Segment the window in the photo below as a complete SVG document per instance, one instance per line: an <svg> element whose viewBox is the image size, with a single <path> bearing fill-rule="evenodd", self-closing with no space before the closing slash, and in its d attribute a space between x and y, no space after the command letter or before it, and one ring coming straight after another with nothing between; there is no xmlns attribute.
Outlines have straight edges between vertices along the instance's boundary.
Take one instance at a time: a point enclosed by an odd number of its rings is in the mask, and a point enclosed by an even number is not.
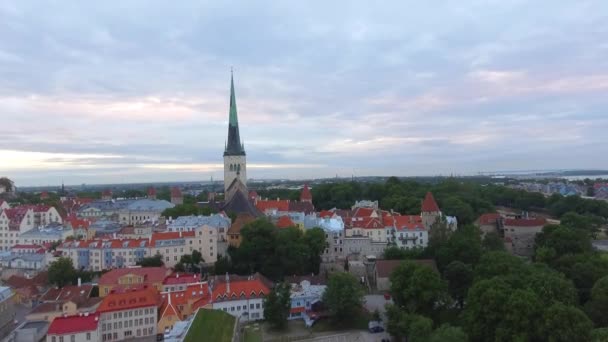
<svg viewBox="0 0 608 342"><path fill-rule="evenodd" d="M75 342L75 335L71 335L70 337L70 341L73 342Z"/></svg>
<svg viewBox="0 0 608 342"><path fill-rule="evenodd" d="M51 342L56 342L56 338L57 337L53 336L52 335Z"/></svg>

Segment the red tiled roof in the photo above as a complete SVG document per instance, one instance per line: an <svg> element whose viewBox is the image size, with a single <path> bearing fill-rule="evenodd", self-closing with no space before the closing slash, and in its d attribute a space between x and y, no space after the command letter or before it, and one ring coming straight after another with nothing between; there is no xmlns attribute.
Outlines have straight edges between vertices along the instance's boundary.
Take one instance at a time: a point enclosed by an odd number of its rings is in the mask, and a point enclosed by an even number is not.
<svg viewBox="0 0 608 342"><path fill-rule="evenodd" d="M112 196L112 191L109 189L107 189L102 192L102 196Z"/></svg>
<svg viewBox="0 0 608 342"><path fill-rule="evenodd" d="M252 279L250 280L245 280L229 281L229 287L230 291L228 293L228 284L225 282L219 282L213 290L213 296L214 300L221 300L240 299L242 295L245 298L265 296L271 291L260 279Z"/></svg>
<svg viewBox="0 0 608 342"><path fill-rule="evenodd" d="M304 184L304 186L301 192L300 197L300 201L312 201L312 195L308 186L308 184Z"/></svg>
<svg viewBox="0 0 608 342"><path fill-rule="evenodd" d="M6 215L10 222L9 224L9 228L14 229L14 228L19 226L28 212L28 211L32 209L24 206L20 206L20 207L5 209L3 211Z"/></svg>
<svg viewBox="0 0 608 342"><path fill-rule="evenodd" d="M183 238L191 238L195 237L195 231L186 231L180 232L182 231L178 232L165 232L153 233L152 236L152 245L154 245L156 241L163 240L171 240Z"/></svg>
<svg viewBox="0 0 608 342"><path fill-rule="evenodd" d="M279 218L276 224L277 228L285 228L292 227L296 226L294 222L286 215L284 215Z"/></svg>
<svg viewBox="0 0 608 342"><path fill-rule="evenodd" d="M66 218L67 223L69 223L72 228L72 229L76 229L81 228L88 229L90 225L90 221L89 221L85 219L81 219L73 215L68 215L67 220Z"/></svg>
<svg viewBox="0 0 608 342"><path fill-rule="evenodd" d="M359 207L358 208L357 207L352 215L353 219L355 217L367 217L371 216L374 212L375 211L373 208L369 208Z"/></svg>
<svg viewBox="0 0 608 342"><path fill-rule="evenodd" d="M157 290L151 287L146 287L148 288L130 290L123 293L111 293L106 296L99 307L97 312L106 312L126 310L143 307L156 306L158 307L161 303L159 294Z"/></svg>
<svg viewBox="0 0 608 342"><path fill-rule="evenodd" d="M379 218L371 217L363 217L361 218L356 219L358 220L352 222L352 227L354 228L375 229L385 228L384 227L383 221L382 223Z"/></svg>
<svg viewBox="0 0 608 342"><path fill-rule="evenodd" d="M140 268L123 268L113 269L107 272L102 275L99 281L99 285L118 285L119 278L120 278L128 274L138 275L144 277L144 283L147 284L162 283L170 271L170 269L163 267L142 267Z"/></svg>
<svg viewBox="0 0 608 342"><path fill-rule="evenodd" d="M73 334L77 333L94 331L97 329L99 320L99 314L78 314L80 315L68 316L64 317L60 316L55 318L49 327L47 334L50 335L60 335Z"/></svg>
<svg viewBox="0 0 608 342"><path fill-rule="evenodd" d="M307 311L305 307L295 307L297 308L292 308L290 309L290 313L299 313Z"/></svg>
<svg viewBox="0 0 608 342"><path fill-rule="evenodd" d="M289 200L261 200L256 202L256 206L259 211L264 212L267 210L271 210L275 209L279 211L288 211L289 209Z"/></svg>
<svg viewBox="0 0 608 342"><path fill-rule="evenodd" d="M59 301L76 300L80 298L89 298L92 291L93 285L81 285L80 287L76 285L70 285L59 288L52 288L47 291L40 299L42 301Z"/></svg>
<svg viewBox="0 0 608 342"><path fill-rule="evenodd" d="M172 187L174 188L171 188L171 197L181 197L183 196L180 188L176 187Z"/></svg>
<svg viewBox="0 0 608 342"><path fill-rule="evenodd" d="M16 244L11 247L11 249L38 249L43 248L42 246L34 244Z"/></svg>
<svg viewBox="0 0 608 342"><path fill-rule="evenodd" d="M259 197L258 193L254 190L250 190L248 194L250 200L255 200Z"/></svg>
<svg viewBox="0 0 608 342"><path fill-rule="evenodd" d="M431 192L427 192L427 193L422 203L421 211L424 212L439 212L440 210Z"/></svg>
<svg viewBox="0 0 608 342"><path fill-rule="evenodd" d="M147 247L150 245L148 239L109 239L109 234L108 237L99 239L84 241L67 241L61 244L59 248L105 248L134 248Z"/></svg>
<svg viewBox="0 0 608 342"><path fill-rule="evenodd" d="M147 195L150 196L155 196L156 194L156 189L154 187L150 187L147 191Z"/></svg>
<svg viewBox="0 0 608 342"><path fill-rule="evenodd" d="M505 226L526 227L531 227L544 226L546 223L546 219L542 218L538 218L518 219L510 219L508 218L504 220L504 224Z"/></svg>
<svg viewBox="0 0 608 342"><path fill-rule="evenodd" d="M185 284L195 283L200 282L201 278L200 274L191 274L185 273L179 274L181 273L177 273L170 275L166 276L163 282L164 285Z"/></svg>
<svg viewBox="0 0 608 342"><path fill-rule="evenodd" d="M52 207L48 205L44 205L38 204L40 205L23 205L15 208L20 208L20 207L32 209L33 211L37 213L42 212L48 212Z"/></svg>
<svg viewBox="0 0 608 342"><path fill-rule="evenodd" d="M497 220L501 217L499 213L484 213L486 214L482 214L479 218L478 221L480 225L485 225L496 224Z"/></svg>
<svg viewBox="0 0 608 342"><path fill-rule="evenodd" d="M416 215L400 215L398 216L394 216L394 221L397 228L401 226L410 224L415 223L422 223L422 220L420 216Z"/></svg>
<svg viewBox="0 0 608 342"><path fill-rule="evenodd" d="M330 218L334 216L336 214L333 212L328 210L324 210L318 213L320 218L330 217Z"/></svg>
<svg viewBox="0 0 608 342"><path fill-rule="evenodd" d="M168 300L164 300L161 306L160 312L161 312L160 318L171 316L177 316L179 320L183 319L180 317L182 317L181 313L176 310L173 303L169 304Z"/></svg>
<svg viewBox="0 0 608 342"><path fill-rule="evenodd" d="M47 191L42 191L40 194L40 198L42 199L46 199L49 198L49 195Z"/></svg>

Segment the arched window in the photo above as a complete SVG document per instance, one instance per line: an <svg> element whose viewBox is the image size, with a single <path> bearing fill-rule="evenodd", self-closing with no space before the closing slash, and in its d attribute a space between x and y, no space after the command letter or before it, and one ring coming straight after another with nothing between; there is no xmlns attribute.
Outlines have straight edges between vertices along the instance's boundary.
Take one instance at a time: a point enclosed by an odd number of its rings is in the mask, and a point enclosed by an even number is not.
<svg viewBox="0 0 608 342"><path fill-rule="evenodd" d="M231 171L233 171L233 166L234 165L230 164L229 169Z"/></svg>
<svg viewBox="0 0 608 342"><path fill-rule="evenodd" d="M241 166L239 163L237 166L237 172L240 172L241 168Z"/></svg>

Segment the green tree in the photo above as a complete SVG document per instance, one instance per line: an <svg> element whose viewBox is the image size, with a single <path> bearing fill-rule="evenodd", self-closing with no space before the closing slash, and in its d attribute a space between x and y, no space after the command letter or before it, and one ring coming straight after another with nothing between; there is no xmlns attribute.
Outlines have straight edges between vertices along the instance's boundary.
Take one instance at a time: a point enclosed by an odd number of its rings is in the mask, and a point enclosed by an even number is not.
<svg viewBox="0 0 608 342"><path fill-rule="evenodd" d="M456 216L458 220L459 224L468 224L472 223L475 219L475 214L471 206L467 203L459 198L455 196L449 196L446 200L442 201L441 206L442 212L450 216Z"/></svg>
<svg viewBox="0 0 608 342"><path fill-rule="evenodd" d="M470 289L467 296L465 308L463 314L465 328L467 333L472 340L477 341L493 341L497 330L504 320L505 313L504 308L506 307L513 289L508 283L498 277L476 281Z"/></svg>
<svg viewBox="0 0 608 342"><path fill-rule="evenodd" d="M343 324L353 320L353 317L357 317L360 313L362 306L364 292L357 279L352 275L348 273L334 273L329 278L328 284L323 296L323 302L327 307L334 322L339 324Z"/></svg>
<svg viewBox="0 0 608 342"><path fill-rule="evenodd" d="M271 325L274 329L283 329L287 326L287 321L290 311L291 302L290 297L290 285L286 283L278 283L275 287L264 300L264 314L265 318Z"/></svg>
<svg viewBox="0 0 608 342"><path fill-rule="evenodd" d="M416 314L408 313L393 305L389 305L387 308L387 315L388 319L387 330L390 334L400 340L404 338L408 341L428 341L432 331L433 321L426 317Z"/></svg>
<svg viewBox="0 0 608 342"><path fill-rule="evenodd" d="M448 298L446 285L441 279L438 273L430 267L418 264L411 261L403 261L393 272L390 277L391 283L391 291L395 304L409 313L416 313L431 316L437 313L437 307L447 302Z"/></svg>
<svg viewBox="0 0 608 342"><path fill-rule="evenodd" d="M319 274L319 266L321 262L321 256L325 249L327 245L325 234L324 230L318 227L306 230L304 238L306 244L309 257L307 264L310 268L309 268L307 273L312 273Z"/></svg>
<svg viewBox="0 0 608 342"><path fill-rule="evenodd" d="M608 328L598 328L591 331L591 342L604 342L608 341Z"/></svg>
<svg viewBox="0 0 608 342"><path fill-rule="evenodd" d="M514 275L514 276L522 274L525 270L525 265L521 259L504 252L489 252L482 255L479 262L476 266L474 270L476 280L479 279L489 279L495 276L508 275Z"/></svg>
<svg viewBox="0 0 608 342"><path fill-rule="evenodd" d="M499 235L498 233L494 232L490 232L486 234L485 235L482 241L482 246L483 250L488 251L504 251L505 249L504 245L503 240Z"/></svg>
<svg viewBox="0 0 608 342"><path fill-rule="evenodd" d="M460 228L450 236L447 242L437 248L435 252L435 257L440 270L443 270L451 261L456 260L462 261L463 263L473 265L477 264L482 253L480 238L480 233L478 228L471 225L467 225Z"/></svg>
<svg viewBox="0 0 608 342"><path fill-rule="evenodd" d="M232 265L229 258L227 256L219 255L218 256L217 260L214 265L213 272L216 275L222 275L220 274L230 273L232 270Z"/></svg>
<svg viewBox="0 0 608 342"><path fill-rule="evenodd" d="M454 300L456 300L460 307L462 308L464 303L464 299L473 281L473 271L471 266L459 261L452 261L445 269L443 275L444 279L448 282L448 291Z"/></svg>
<svg viewBox="0 0 608 342"><path fill-rule="evenodd" d="M468 342L469 340L467 334L459 327L454 327L447 324L443 324L431 334L429 342Z"/></svg>
<svg viewBox="0 0 608 342"><path fill-rule="evenodd" d="M503 313L503 320L498 325L496 332L496 339L500 341L510 340L519 341L525 341L534 340L536 333L536 319L542 312L542 306L540 301L535 293L529 290L523 290L519 289L512 292L501 310Z"/></svg>
<svg viewBox="0 0 608 342"><path fill-rule="evenodd" d="M136 262L137 265L144 267L159 267L164 265L163 258L161 254L156 254L156 255L149 257L145 257Z"/></svg>
<svg viewBox="0 0 608 342"><path fill-rule="evenodd" d="M60 287L74 283L77 278L76 271L70 258L62 257L51 263L48 269L48 277L50 283Z"/></svg>
<svg viewBox="0 0 608 342"><path fill-rule="evenodd" d="M606 314L608 311L608 276L604 276L597 281L594 285L591 291L591 299L587 302L585 306L585 310L590 318L592 319L596 327L608 327L608 317Z"/></svg>
<svg viewBox="0 0 608 342"><path fill-rule="evenodd" d="M555 302L561 302L567 305L577 305L578 303L577 291L572 282L562 274L543 265L535 265L533 272L530 273L525 280L525 285L537 294L542 303L543 307L549 307Z"/></svg>
<svg viewBox="0 0 608 342"><path fill-rule="evenodd" d="M11 180L6 177L0 177L0 186L4 187L6 190L6 192L12 192L15 190L13 184Z"/></svg>
<svg viewBox="0 0 608 342"><path fill-rule="evenodd" d="M572 306L567 306L561 303L556 303L545 311L540 322L540 326L541 336L547 341L582 342L591 340L591 332L593 328L593 324L589 318L580 310Z"/></svg>

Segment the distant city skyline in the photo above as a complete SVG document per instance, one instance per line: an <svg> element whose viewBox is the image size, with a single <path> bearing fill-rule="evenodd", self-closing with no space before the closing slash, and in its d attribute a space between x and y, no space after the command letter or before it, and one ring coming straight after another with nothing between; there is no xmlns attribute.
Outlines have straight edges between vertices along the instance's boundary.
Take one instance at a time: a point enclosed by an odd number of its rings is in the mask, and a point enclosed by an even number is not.
<svg viewBox="0 0 608 342"><path fill-rule="evenodd" d="M234 72L241 138L247 151L247 176L254 179L275 178L303 179L342 176L388 176L473 175L480 171L538 169L608 169L608 160L604 157L608 143L608 40L607 3L602 1L569 2L475 1L444 3L394 1L378 6L368 2L236 3L187 1L151 4L147 1L55 3L45 6L33 1L0 2L0 175L13 179L17 186L39 185L129 183L223 179L222 155L227 134L231 66Z"/></svg>

